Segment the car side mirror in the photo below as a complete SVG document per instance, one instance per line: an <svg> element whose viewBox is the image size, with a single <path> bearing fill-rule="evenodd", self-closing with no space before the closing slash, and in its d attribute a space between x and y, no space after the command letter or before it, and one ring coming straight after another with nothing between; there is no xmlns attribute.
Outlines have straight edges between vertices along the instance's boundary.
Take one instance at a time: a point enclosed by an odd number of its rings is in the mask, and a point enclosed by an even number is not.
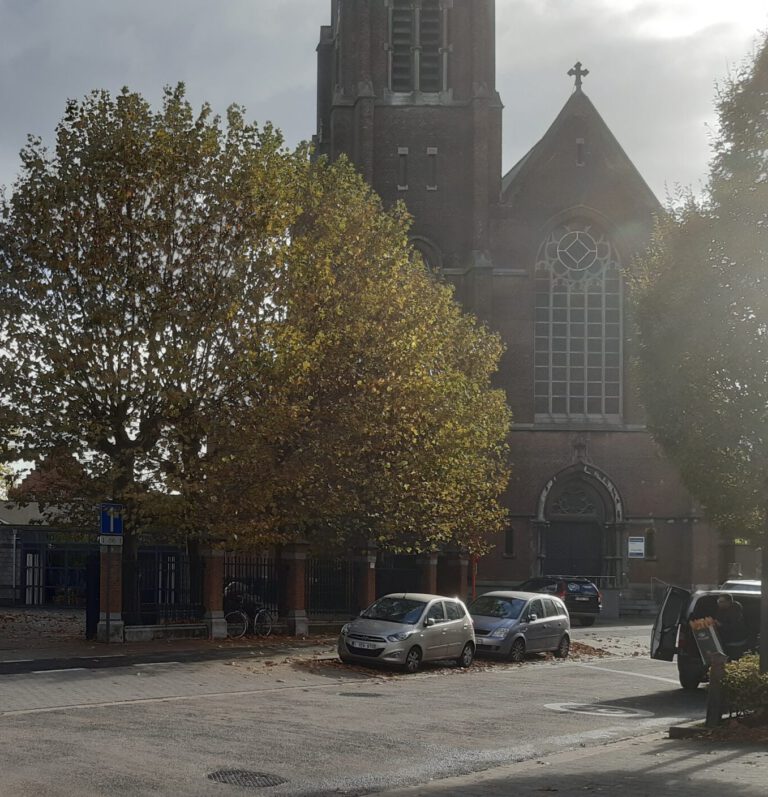
<svg viewBox="0 0 768 797"><path fill-rule="evenodd" d="M425 627L429 627L433 626L437 623L436 622L435 618L429 617L425 619L424 624Z"/></svg>
<svg viewBox="0 0 768 797"><path fill-rule="evenodd" d="M528 615L527 620L529 622L533 622L537 620L538 619L538 615L534 613L532 613Z"/></svg>

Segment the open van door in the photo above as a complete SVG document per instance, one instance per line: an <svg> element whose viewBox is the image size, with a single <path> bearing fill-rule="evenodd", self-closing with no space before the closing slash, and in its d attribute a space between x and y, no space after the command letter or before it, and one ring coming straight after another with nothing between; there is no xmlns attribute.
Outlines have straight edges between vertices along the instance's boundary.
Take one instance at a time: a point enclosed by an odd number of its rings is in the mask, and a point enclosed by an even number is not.
<svg viewBox="0 0 768 797"><path fill-rule="evenodd" d="M691 597L691 592L677 587L669 587L663 601L661 608L653 626L651 640L651 658L668 661L672 661L677 651L677 640L679 625L684 619L684 615Z"/></svg>

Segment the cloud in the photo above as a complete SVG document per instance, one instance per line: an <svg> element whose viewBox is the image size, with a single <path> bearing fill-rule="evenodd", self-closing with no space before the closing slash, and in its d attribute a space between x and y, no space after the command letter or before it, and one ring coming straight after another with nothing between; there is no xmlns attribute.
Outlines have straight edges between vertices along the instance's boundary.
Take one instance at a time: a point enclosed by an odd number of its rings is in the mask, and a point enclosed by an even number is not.
<svg viewBox="0 0 768 797"><path fill-rule="evenodd" d="M50 142L68 97L80 97L96 87L117 91L125 84L157 103L163 86L184 80L194 105L209 101L219 113L235 100L247 107L250 118L273 121L293 144L312 135L315 122L315 50L320 26L330 21L330 0L132 0L128 3L99 0L0 0L0 105L4 113L0 133L0 184L10 182L18 166L17 154L29 132L41 135ZM714 123L713 102L715 82L746 54L757 28L768 23L762 0L652 0L497 0L497 43L498 87L505 103L504 162L508 168L541 137L573 89L566 72L579 59L591 70L584 88L653 189L663 195L665 182L697 183L705 174L708 157L707 125Z"/></svg>

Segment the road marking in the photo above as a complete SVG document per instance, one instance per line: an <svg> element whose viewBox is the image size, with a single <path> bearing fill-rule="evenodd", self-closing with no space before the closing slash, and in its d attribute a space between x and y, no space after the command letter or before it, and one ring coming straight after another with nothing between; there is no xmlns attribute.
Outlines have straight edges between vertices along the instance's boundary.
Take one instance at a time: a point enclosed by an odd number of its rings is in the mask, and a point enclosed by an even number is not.
<svg viewBox="0 0 768 797"><path fill-rule="evenodd" d="M545 704L544 708L555 711L611 717L612 718L642 718L653 717L654 713L645 710L609 705L577 703L554 703L550 704Z"/></svg>
<svg viewBox="0 0 768 797"><path fill-rule="evenodd" d="M86 668L82 667L76 667L72 668L62 668L58 669L38 670L32 671L32 674L45 674L54 673L71 672L86 671Z"/></svg>
<svg viewBox="0 0 768 797"><path fill-rule="evenodd" d="M672 679L659 676L638 673L593 665L572 662L573 666L605 672L653 680L676 685L679 685L679 681L675 679Z"/></svg>
<svg viewBox="0 0 768 797"><path fill-rule="evenodd" d="M141 663L137 663L132 666L136 667L151 667L169 665L178 665L182 663L178 661L165 661L163 662L155 662Z"/></svg>

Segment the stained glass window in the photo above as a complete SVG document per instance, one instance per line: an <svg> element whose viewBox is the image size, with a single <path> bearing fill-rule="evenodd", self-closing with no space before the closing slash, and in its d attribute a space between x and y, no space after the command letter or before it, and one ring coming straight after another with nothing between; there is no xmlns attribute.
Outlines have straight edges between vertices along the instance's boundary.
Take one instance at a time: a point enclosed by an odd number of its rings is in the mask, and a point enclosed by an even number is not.
<svg viewBox="0 0 768 797"><path fill-rule="evenodd" d="M574 222L558 226L547 237L540 249L536 267L535 329L535 410L537 419L558 418L618 420L621 414L622 354L622 286L618 254L606 235L591 224Z"/></svg>

